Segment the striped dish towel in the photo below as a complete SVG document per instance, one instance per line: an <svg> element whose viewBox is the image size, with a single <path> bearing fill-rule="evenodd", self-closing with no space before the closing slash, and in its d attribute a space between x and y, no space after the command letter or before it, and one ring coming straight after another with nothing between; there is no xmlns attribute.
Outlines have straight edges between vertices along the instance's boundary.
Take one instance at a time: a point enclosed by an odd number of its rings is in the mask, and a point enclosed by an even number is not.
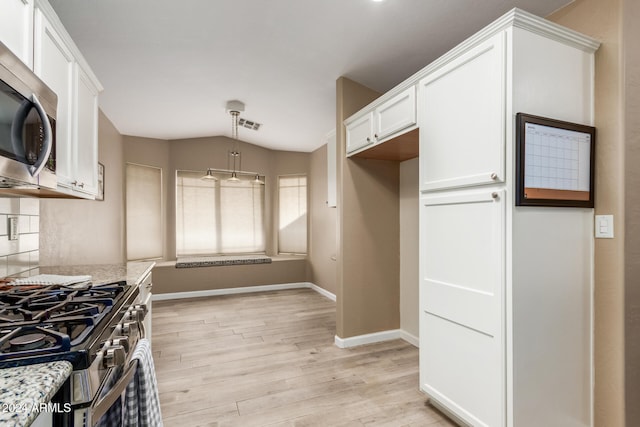
<svg viewBox="0 0 640 427"><path fill-rule="evenodd" d="M150 343L148 339L141 339L138 343L132 357L132 360L138 360L138 365L137 370L131 382L127 387L125 392L124 427L163 427L154 365L150 347Z"/></svg>

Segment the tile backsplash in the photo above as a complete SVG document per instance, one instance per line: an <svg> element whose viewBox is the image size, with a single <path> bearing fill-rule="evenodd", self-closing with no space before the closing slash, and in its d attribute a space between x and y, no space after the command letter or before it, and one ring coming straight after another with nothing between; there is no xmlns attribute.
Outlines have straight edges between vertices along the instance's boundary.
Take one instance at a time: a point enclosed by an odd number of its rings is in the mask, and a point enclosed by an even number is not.
<svg viewBox="0 0 640 427"><path fill-rule="evenodd" d="M39 200L30 198L0 198L0 277L12 275L29 275L37 273L39 265ZM17 217L17 240L9 240L9 217Z"/></svg>

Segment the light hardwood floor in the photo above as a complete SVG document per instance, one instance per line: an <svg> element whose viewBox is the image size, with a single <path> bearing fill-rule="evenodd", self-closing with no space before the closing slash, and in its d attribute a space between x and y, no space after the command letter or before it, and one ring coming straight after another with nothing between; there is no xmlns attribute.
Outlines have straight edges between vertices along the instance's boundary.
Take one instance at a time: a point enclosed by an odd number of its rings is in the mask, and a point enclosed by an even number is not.
<svg viewBox="0 0 640 427"><path fill-rule="evenodd" d="M153 314L153 352L159 387L162 413L165 426L243 426L417 426L442 427L455 425L425 403L426 397L418 391L418 349L401 340L339 350L333 343L335 332L335 303L308 289L249 294L155 302Z"/></svg>

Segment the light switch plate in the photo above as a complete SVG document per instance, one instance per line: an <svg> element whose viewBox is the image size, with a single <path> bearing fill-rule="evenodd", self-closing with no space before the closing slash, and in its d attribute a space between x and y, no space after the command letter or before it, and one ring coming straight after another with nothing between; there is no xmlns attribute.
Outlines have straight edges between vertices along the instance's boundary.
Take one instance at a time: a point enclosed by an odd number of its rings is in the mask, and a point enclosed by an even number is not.
<svg viewBox="0 0 640 427"><path fill-rule="evenodd" d="M595 215L595 238L614 238L614 224L613 215Z"/></svg>

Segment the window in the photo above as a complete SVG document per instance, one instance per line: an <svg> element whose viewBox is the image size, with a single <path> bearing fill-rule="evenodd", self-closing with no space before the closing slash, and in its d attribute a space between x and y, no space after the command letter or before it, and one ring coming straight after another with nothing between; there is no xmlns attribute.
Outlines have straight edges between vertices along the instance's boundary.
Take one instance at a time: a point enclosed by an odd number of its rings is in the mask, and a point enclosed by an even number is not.
<svg viewBox="0 0 640 427"><path fill-rule="evenodd" d="M238 182L226 182L229 175L214 173L218 180L201 180L202 172L177 171L176 182L176 256L253 253L265 253L264 210L264 185L255 185L249 179Z"/></svg>
<svg viewBox="0 0 640 427"><path fill-rule="evenodd" d="M134 260L162 258L163 254L162 203L162 169L153 167L126 163L126 212L127 260Z"/></svg>
<svg viewBox="0 0 640 427"><path fill-rule="evenodd" d="M279 224L278 243L279 253L298 254L307 254L307 179L305 175L279 176L278 186L279 190Z"/></svg>

